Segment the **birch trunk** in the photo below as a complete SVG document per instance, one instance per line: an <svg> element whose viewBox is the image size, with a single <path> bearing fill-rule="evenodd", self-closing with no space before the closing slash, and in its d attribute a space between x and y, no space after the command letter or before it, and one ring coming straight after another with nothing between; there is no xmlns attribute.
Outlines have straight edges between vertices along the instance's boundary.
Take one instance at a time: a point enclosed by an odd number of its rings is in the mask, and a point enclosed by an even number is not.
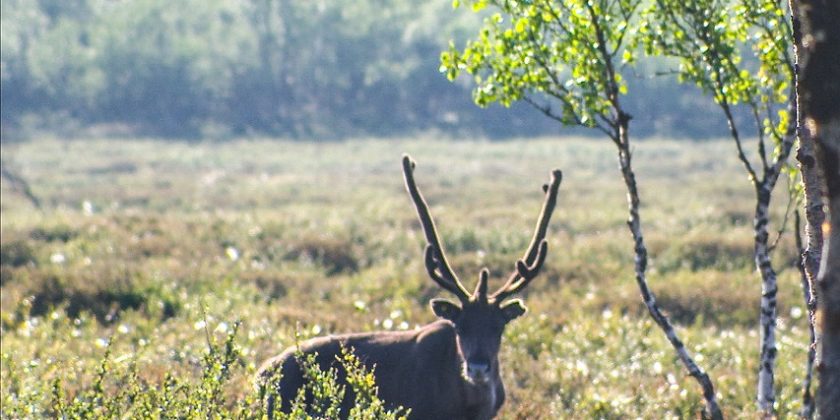
<svg viewBox="0 0 840 420"><path fill-rule="evenodd" d="M804 301L808 308L808 316L809 342L805 373L802 386L802 408L799 414L801 418L808 419L814 418L815 404L811 391L811 386L816 353L815 345L816 341L816 332L814 324L814 312L812 306L815 301L813 293L813 283L807 272L806 265L806 251L803 246L800 214L797 209L794 213L795 217L795 240L797 249L801 257L797 262L797 266L800 276L802 286Z"/></svg>
<svg viewBox="0 0 840 420"><path fill-rule="evenodd" d="M778 288L776 272L773 268L769 252L768 241L769 235L767 227L769 220L769 209L772 187L765 181L757 188L757 198L754 221L754 254L756 266L762 279L762 291L760 305L760 341L761 345L758 381L758 404L761 411L767 415L772 413L775 400L774 379L774 369L777 352L776 341L777 293Z"/></svg>
<svg viewBox="0 0 840 420"><path fill-rule="evenodd" d="M804 203L806 224L805 233L807 239L806 246L802 255L805 271L811 287L815 284L820 265L824 238L823 237L822 226L825 221L824 203L822 198L824 181L818 167L814 149L813 140L807 130L803 130L800 136L800 145L796 155L798 161L804 189ZM812 292L812 300L808 308L813 310L816 306L815 296Z"/></svg>
<svg viewBox="0 0 840 420"><path fill-rule="evenodd" d="M821 167L825 182L830 225L823 225L828 234L828 240L824 245L817 283L820 338L818 353L818 367L819 387L817 391L817 404L819 416L825 419L840 419L840 58L840 2L833 0L800 0L799 12L802 19L804 56L800 77L802 108L805 124L813 138L817 157L816 162Z"/></svg>
<svg viewBox="0 0 840 420"><path fill-rule="evenodd" d="M628 126L629 118L621 117L619 121L619 137L617 143L619 150L619 160L620 168L627 190L629 216L628 225L634 241L635 264L635 278L641 293L644 302L652 318L663 331L690 375L696 379L703 389L703 394L706 401L707 415L714 420L723 419L723 415L716 399L713 383L709 377L696 363L686 349L667 317L659 310L654 293L650 289L646 280L647 252L641 227L641 220L639 212L639 206L640 200L635 179L635 175L632 169L628 132Z"/></svg>
<svg viewBox="0 0 840 420"><path fill-rule="evenodd" d="M770 216L769 209L771 202L772 193L776 185L783 166L786 164L796 136L792 133L783 139L778 154L770 166L765 167L761 180L755 180L756 202L754 217L754 256L756 267L762 280L759 321L760 325L760 361L757 385L757 404L766 417L773 417L775 397L774 370L777 353L776 340L777 294L778 289L777 274L773 268L770 252L768 227Z"/></svg>
<svg viewBox="0 0 840 420"><path fill-rule="evenodd" d="M819 146L821 163L826 179L829 215L831 222L827 229L829 233L828 241L825 245L817 283L819 292L818 307L821 331L819 346L819 361L817 366L819 381L819 388L817 392L817 407L821 419L840 419L840 115L836 115L833 119L824 124L814 121L814 136ZM840 72L834 76L840 79ZM840 20L840 12L835 15ZM840 112L838 107L834 112Z"/></svg>
<svg viewBox="0 0 840 420"><path fill-rule="evenodd" d="M814 418L815 402L811 392L812 375L816 356L816 346L818 335L815 328L817 299L815 288L823 245L822 225L825 220L822 197L823 181L817 162L812 138L804 123L800 80L799 82L800 66L803 60L802 25L798 0L789 0L788 5L790 12L793 41L794 79L795 130L799 143L796 155L804 192L804 205L806 222L805 233L807 239L804 248L800 232L799 211L796 212L796 242L800 257L798 265L808 317L809 340L805 375L802 386L802 408L799 416L806 419Z"/></svg>
<svg viewBox="0 0 840 420"><path fill-rule="evenodd" d="M808 345L808 356L805 366L805 377L802 384L802 409L799 414L801 418L810 419L814 417L815 404L811 391L811 384L816 356L817 331L814 326L817 303L817 297L814 290L820 265L820 256L823 246L822 224L825 220L822 197L823 181L814 150L813 140L805 125L802 110L802 100L799 76L804 52L802 42L802 19L800 13L799 0L787 0L793 37L793 60L794 72L793 79L795 111L792 115L796 118L795 133L799 141L799 147L796 152L796 159L799 164L799 173L801 177L804 194L806 244L803 249L800 227L799 210L796 211L796 246L799 251L800 258L797 264L802 282L802 292L808 312L808 329L810 341Z"/></svg>

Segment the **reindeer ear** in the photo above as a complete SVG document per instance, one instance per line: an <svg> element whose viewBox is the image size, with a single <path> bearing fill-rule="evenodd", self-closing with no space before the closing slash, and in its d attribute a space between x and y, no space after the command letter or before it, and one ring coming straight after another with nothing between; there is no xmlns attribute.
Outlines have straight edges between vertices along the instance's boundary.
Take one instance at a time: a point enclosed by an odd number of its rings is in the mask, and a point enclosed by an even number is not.
<svg viewBox="0 0 840 420"><path fill-rule="evenodd" d="M522 300L518 299L512 299L502 304L499 309L501 309L506 321L509 322L518 317L526 313L527 309L524 304Z"/></svg>
<svg viewBox="0 0 840 420"><path fill-rule="evenodd" d="M436 298L431 300L430 304L434 313L437 317L449 320L454 322L460 313L461 309L458 305L448 300L444 299L440 299Z"/></svg>

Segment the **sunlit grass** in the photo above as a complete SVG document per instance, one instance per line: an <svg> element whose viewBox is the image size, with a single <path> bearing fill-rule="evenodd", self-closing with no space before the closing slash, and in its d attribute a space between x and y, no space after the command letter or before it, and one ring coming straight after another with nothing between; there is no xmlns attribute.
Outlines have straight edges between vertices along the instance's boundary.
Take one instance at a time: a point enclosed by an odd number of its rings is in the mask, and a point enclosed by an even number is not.
<svg viewBox="0 0 840 420"><path fill-rule="evenodd" d="M509 396L502 418L693 418L703 405L699 388L685 372L661 333L648 319L632 277L632 244L626 226L625 194L611 143L577 139L546 139L500 142L405 139L312 144L261 140L193 144L140 140L39 141L3 147L4 161L12 160L48 207L40 212L2 185L2 370L3 408L52 414L56 377L68 402L93 384L109 343L115 384L127 379L134 364L141 384L164 384L167 374L201 385L208 348L206 330L223 342L235 322L242 321L235 341L238 357L221 389L227 408L240 407L250 394L255 366L293 343L296 330L304 337L336 332L410 328L433 319L426 302L441 291L426 278L422 264L422 235L401 181L400 154L408 151L418 161L417 180L430 203L454 268L470 286L482 265L491 268L491 287L500 283L526 248L542 200L540 187L554 167L565 173L549 235L550 254L542 276L523 294L531 312L510 326L503 347L503 369ZM752 267L751 192L729 142L696 143L654 140L637 143L634 158L643 201L642 220L651 255L650 283L690 349L714 379L726 413L751 418L758 347L757 319L760 282ZM773 254L780 277L779 412L782 417L796 413L807 344L804 320L799 285L792 263L796 255L788 235ZM785 199L778 195L774 215L779 222ZM103 395L116 398L115 388L104 388Z"/></svg>

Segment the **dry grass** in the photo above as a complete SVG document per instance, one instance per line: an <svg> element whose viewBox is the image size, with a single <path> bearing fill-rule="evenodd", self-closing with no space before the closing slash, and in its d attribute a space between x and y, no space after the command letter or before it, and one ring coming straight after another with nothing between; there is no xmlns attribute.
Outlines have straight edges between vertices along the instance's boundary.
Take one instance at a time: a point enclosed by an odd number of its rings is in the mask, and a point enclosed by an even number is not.
<svg viewBox="0 0 840 420"><path fill-rule="evenodd" d="M40 414L49 404L49 383L62 376L69 391L89 386L103 354L102 341L110 338L114 361L137 364L145 382L159 385L167 371L199 384L207 347L204 326L222 338L236 319L243 323L236 341L241 355L224 393L233 401L244 397L255 365L293 342L295 330L305 336L344 331L407 328L432 320L426 301L441 292L424 276L421 238L412 206L403 189L399 156L407 151L418 161L417 180L428 199L456 271L471 286L481 266L491 268L491 287L499 284L525 249L542 199L540 187L553 167L565 170L558 207L549 232L550 255L543 274L524 295L531 312L510 326L502 354L509 397L502 418L695 418L703 402L697 386L686 375L661 333L648 321L632 276L632 245L626 227L625 196L610 143L577 139L544 139L501 142L397 139L318 144L260 140L191 144L141 140L39 141L3 148L4 159L12 159L48 206L42 213L2 185L2 351L6 362L1 371L4 403L29 404ZM642 219L651 254L650 282L665 310L671 314L689 348L712 375L730 417L754 415L752 390L756 368L759 280L752 267L751 192L728 142L691 143L652 139L637 143L634 157L643 200ZM778 410L783 418L799 409L798 389L806 346L805 317L791 317L803 308L792 260L795 253L788 235L775 252L776 268L781 272ZM777 224L785 200L777 198L774 215Z"/></svg>

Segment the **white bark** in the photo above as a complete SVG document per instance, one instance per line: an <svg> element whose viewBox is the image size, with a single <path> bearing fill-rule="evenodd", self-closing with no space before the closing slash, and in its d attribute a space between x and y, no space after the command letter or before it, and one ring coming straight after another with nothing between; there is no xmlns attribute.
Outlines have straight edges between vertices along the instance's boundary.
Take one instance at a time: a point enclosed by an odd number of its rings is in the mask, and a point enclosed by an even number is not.
<svg viewBox="0 0 840 420"><path fill-rule="evenodd" d="M762 280L762 292L760 304L760 340L761 344L757 391L759 409L766 414L772 413L775 400L774 377L774 369L777 352L776 342L777 294L777 276L772 266L768 245L768 232L767 225L769 221L768 209L770 198L771 187L765 184L761 186L756 207L754 224L755 236L755 262Z"/></svg>
<svg viewBox="0 0 840 420"><path fill-rule="evenodd" d="M833 0L799 0L799 11L802 21L803 57L802 70L799 74L802 112L805 124L814 141L818 165L824 177L830 224L823 227L828 231L828 238L824 245L817 283L820 338L818 346L818 368L819 386L817 392L818 415L823 419L840 419L840 63L837 59L840 53L840 2Z"/></svg>
<svg viewBox="0 0 840 420"><path fill-rule="evenodd" d="M814 324L814 313L812 305L815 301L812 287L813 283L807 272L806 265L806 252L803 246L800 216L798 209L794 214L795 216L795 240L797 249L801 257L797 262L797 267L800 273L804 301L808 309L809 344L808 348L806 366L802 387L802 408L800 412L800 417L807 419L813 418L815 407L815 402L811 390L811 386L816 353L816 332Z"/></svg>
<svg viewBox="0 0 840 420"><path fill-rule="evenodd" d="M635 278L645 304L652 318L663 331L690 375L696 379L703 389L703 395L706 401L707 416L716 420L724 418L716 398L713 384L710 378L697 364L690 355L668 319L660 310L657 304L655 295L650 289L646 280L647 252L641 227L641 220L639 212L639 205L640 201L634 174L631 164L631 157L626 125L620 125L620 132L619 139L616 143L619 149L619 161L621 172L627 188L629 217L628 225L634 241L635 265Z"/></svg>

